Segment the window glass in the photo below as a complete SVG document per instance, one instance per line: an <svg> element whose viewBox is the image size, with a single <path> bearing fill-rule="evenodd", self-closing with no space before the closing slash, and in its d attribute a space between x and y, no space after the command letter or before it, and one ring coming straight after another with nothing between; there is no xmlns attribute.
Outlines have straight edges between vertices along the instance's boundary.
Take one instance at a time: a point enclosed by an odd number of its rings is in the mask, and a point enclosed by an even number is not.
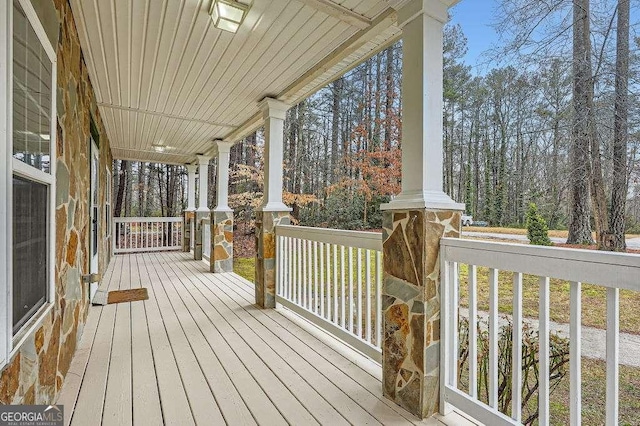
<svg viewBox="0 0 640 426"><path fill-rule="evenodd" d="M50 173L50 158L52 83L52 64L43 47L18 2L14 0L13 7L13 157L47 173Z"/></svg>
<svg viewBox="0 0 640 426"><path fill-rule="evenodd" d="M13 329L14 333L45 303L46 299L48 279L48 253L49 249L47 220L48 214L48 186L19 177L14 175L13 182Z"/></svg>

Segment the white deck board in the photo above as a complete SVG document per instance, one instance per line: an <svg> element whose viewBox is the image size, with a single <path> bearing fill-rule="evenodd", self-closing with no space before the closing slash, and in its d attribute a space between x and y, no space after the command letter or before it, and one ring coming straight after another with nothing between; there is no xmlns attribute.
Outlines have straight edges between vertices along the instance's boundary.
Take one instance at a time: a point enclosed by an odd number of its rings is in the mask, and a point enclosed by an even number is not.
<svg viewBox="0 0 640 426"><path fill-rule="evenodd" d="M253 305L253 285L235 274L211 274L204 263L192 260L191 254L170 252L117 255L105 273L102 288L111 290L148 287L149 300L91 308L82 340L58 402L64 404L72 424L82 425L213 424L243 425L328 424L442 425L442 418L422 421L381 396L380 366L286 309L262 310Z"/></svg>
<svg viewBox="0 0 640 426"><path fill-rule="evenodd" d="M133 420L134 424L160 425L163 421L158 385L155 372L155 364L151 346L145 306L146 302L131 303L131 352L132 360ZM140 257L131 255L132 275L131 289L146 286L148 281L144 280L145 284L143 286L143 280L146 276L146 270L143 275L140 270Z"/></svg>

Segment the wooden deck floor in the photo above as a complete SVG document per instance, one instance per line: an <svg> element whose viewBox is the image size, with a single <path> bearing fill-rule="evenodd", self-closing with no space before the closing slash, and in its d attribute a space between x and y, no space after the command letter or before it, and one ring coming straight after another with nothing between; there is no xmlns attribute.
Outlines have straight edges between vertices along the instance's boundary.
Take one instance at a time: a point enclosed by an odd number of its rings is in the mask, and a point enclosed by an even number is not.
<svg viewBox="0 0 640 426"><path fill-rule="evenodd" d="M104 277L103 286L110 290L147 287L150 300L91 308L83 336L58 401L65 406L66 424L81 425L191 425L238 425L387 424L391 425L428 424L469 424L463 418L454 414L443 418L421 421L381 396L381 367L286 309L260 310L253 305L253 284L234 274L211 274L203 262L193 261L188 253L164 253L120 255L115 257Z"/></svg>

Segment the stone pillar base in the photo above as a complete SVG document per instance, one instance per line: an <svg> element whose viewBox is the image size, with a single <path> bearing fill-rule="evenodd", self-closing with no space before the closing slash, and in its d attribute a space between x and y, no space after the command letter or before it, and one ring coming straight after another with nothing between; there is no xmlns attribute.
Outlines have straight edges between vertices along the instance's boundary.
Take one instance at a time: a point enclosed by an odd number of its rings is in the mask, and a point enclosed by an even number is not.
<svg viewBox="0 0 640 426"><path fill-rule="evenodd" d="M219 273L233 272L233 211L211 211L211 241L210 272Z"/></svg>
<svg viewBox="0 0 640 426"><path fill-rule="evenodd" d="M191 234L191 223L194 219L194 212L190 211L184 211L183 214L182 228L183 232L182 247L183 252L190 252L191 238L193 237Z"/></svg>
<svg viewBox="0 0 640 426"><path fill-rule="evenodd" d="M383 394L394 402L415 415L425 418L437 413L439 408L440 340L440 282L439 245L441 237L460 237L461 213L453 210L439 211L427 209L412 210L388 210L383 212L383 250L384 268L382 292L383 306L383 340L382 344Z"/></svg>
<svg viewBox="0 0 640 426"><path fill-rule="evenodd" d="M270 211L263 212L259 210L256 214L256 254L255 277L255 288L256 304L263 308L275 308L276 282L275 283L276 261L276 250L275 227L278 225L290 225L289 211L274 212Z"/></svg>
<svg viewBox="0 0 640 426"><path fill-rule="evenodd" d="M195 226L194 230L195 234L194 253L194 260L203 260L203 249L202 245L203 239L203 235L202 229L203 227L202 223L202 219L205 219L209 214L209 212L195 212Z"/></svg>

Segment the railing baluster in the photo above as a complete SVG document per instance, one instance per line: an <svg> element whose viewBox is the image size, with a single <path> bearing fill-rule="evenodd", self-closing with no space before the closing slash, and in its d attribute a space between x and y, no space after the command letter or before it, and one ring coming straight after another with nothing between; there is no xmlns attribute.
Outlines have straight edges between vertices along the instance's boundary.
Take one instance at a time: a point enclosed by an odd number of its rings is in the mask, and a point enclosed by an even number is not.
<svg viewBox="0 0 640 426"><path fill-rule="evenodd" d="M375 271L372 271L371 264L371 251L367 249L365 252L365 275L366 279L365 288L365 340L372 344L372 335L371 312L372 305L371 300L371 274Z"/></svg>
<svg viewBox="0 0 640 426"><path fill-rule="evenodd" d="M513 273L513 315L512 360L512 418L518 422L522 421L521 407L522 403L522 327L523 323L522 306L523 295L522 288L522 283L523 277L522 273Z"/></svg>
<svg viewBox="0 0 640 426"><path fill-rule="evenodd" d="M549 277L540 277L539 282L539 365L539 410L539 425L549 425L549 383L550 361L549 322L549 304L550 298Z"/></svg>
<svg viewBox="0 0 640 426"><path fill-rule="evenodd" d="M308 279L307 283L308 287L307 298L307 309L312 311L312 306L315 302L315 296L313 293L313 287L312 264L312 241L307 241L308 250L307 255L307 271Z"/></svg>
<svg viewBox="0 0 640 426"><path fill-rule="evenodd" d="M459 316L459 285L458 264L455 262L451 262L449 269L449 282L451 294L451 301L450 310L451 320L452 336L451 340L452 344L452 349L449 355L451 361L450 372L451 376L450 380L453 387L457 387L458 366L459 350L459 324L458 320Z"/></svg>
<svg viewBox="0 0 640 426"><path fill-rule="evenodd" d="M375 251L375 264L376 271L375 276L376 290L375 288L376 298L375 304L376 306L375 332L376 342L376 346L381 348L382 313L382 295L381 289L382 285L381 254L379 251Z"/></svg>
<svg viewBox="0 0 640 426"><path fill-rule="evenodd" d="M357 321L356 328L356 333L361 339L363 335L362 330L363 313L362 310L362 251L359 247L356 252L357 254L357 260L356 264L357 270L356 303L356 317Z"/></svg>
<svg viewBox="0 0 640 426"><path fill-rule="evenodd" d="M498 304L498 282L499 274L497 269L489 269L489 282L490 286L489 291L489 392L488 399L490 407L497 408L498 400L498 332L499 326L498 321L499 317Z"/></svg>
<svg viewBox="0 0 640 426"><path fill-rule="evenodd" d="M286 272L286 296L288 300L293 300L293 296L291 290L291 268L293 255L293 251L291 245L291 238L286 236L284 240L286 245L287 257L287 262L285 266Z"/></svg>
<svg viewBox="0 0 640 426"><path fill-rule="evenodd" d="M607 288L607 292L606 303L607 307L606 350L606 381L607 385L606 398L606 426L618 425L618 418L619 404L618 400L619 382L619 288Z"/></svg>
<svg viewBox="0 0 640 426"><path fill-rule="evenodd" d="M327 284L326 293L326 319L332 322L332 285L331 274L332 268L331 261L330 244L326 243L325 245L326 259L326 286Z"/></svg>
<svg viewBox="0 0 640 426"><path fill-rule="evenodd" d="M340 246L341 273L341 293L340 297L341 313L341 326L346 329L346 316L345 295L346 291L345 278L345 251L344 246Z"/></svg>
<svg viewBox="0 0 640 426"><path fill-rule="evenodd" d="M302 260L303 255L302 250L302 242L300 239L296 239L297 245L297 278L298 276L297 285L297 296L296 303L302 306Z"/></svg>
<svg viewBox="0 0 640 426"><path fill-rule="evenodd" d="M286 258L287 252L284 246L284 237L276 235L276 248L278 255L278 267L276 271L276 283L277 287L276 292L277 296L286 297L286 279L285 275L284 270L286 263Z"/></svg>
<svg viewBox="0 0 640 426"><path fill-rule="evenodd" d="M325 318L325 280L324 247L324 243L320 243L319 248L320 266L320 270L319 274L320 278L320 293L319 297L320 307L320 316ZM318 259L316 256L316 270L318 267Z"/></svg>
<svg viewBox="0 0 640 426"><path fill-rule="evenodd" d="M570 382L570 425L577 426L581 425L581 350L581 282L570 282L570 374L569 378Z"/></svg>
<svg viewBox="0 0 640 426"><path fill-rule="evenodd" d="M314 263L313 267L314 285L313 310L314 313L318 313L319 307L319 301L322 300L322 297L319 298L319 290L318 261L318 245L317 241L313 241L313 259Z"/></svg>
<svg viewBox="0 0 640 426"><path fill-rule="evenodd" d="M289 271L288 280L288 298L293 301L295 301L295 290L294 261L295 257L294 244L294 239L288 236L288 245L290 254L288 267Z"/></svg>
<svg viewBox="0 0 640 426"><path fill-rule="evenodd" d="M468 265L468 269L469 321L469 357L469 393L472 398L477 398L477 389L478 385L477 378L478 367L477 360L477 303L477 269L476 265Z"/></svg>
<svg viewBox="0 0 640 426"><path fill-rule="evenodd" d="M338 324L339 317L338 306L338 260L337 248L335 244L332 245L333 259L333 269L332 267L333 273L333 308L334 306L333 314L333 323Z"/></svg>
<svg viewBox="0 0 640 426"><path fill-rule="evenodd" d="M354 331L354 311L353 313L354 305L353 301L354 291L353 286L354 288L353 259L353 248L348 246L348 271L349 275L348 288L348 303L349 301L348 313L349 317L348 322L348 329L352 334Z"/></svg>

